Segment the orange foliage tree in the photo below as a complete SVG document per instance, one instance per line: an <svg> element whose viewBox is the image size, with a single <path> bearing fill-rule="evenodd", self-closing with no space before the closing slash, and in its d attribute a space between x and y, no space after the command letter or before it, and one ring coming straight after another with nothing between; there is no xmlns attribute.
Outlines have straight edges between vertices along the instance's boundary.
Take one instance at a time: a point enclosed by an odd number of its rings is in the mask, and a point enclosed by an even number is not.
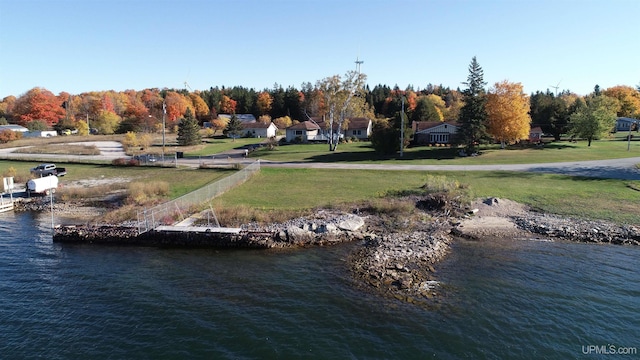
<svg viewBox="0 0 640 360"><path fill-rule="evenodd" d="M531 121L529 113L530 107L529 97L523 91L522 83L511 83L505 80L497 83L490 89L487 97L486 110L488 117L488 132L504 146L505 142L514 142L523 139L527 139L529 136Z"/></svg>
<svg viewBox="0 0 640 360"><path fill-rule="evenodd" d="M195 117L200 121L210 115L210 110L207 104L198 94L194 93L190 93L189 96L194 108Z"/></svg>
<svg viewBox="0 0 640 360"><path fill-rule="evenodd" d="M272 108L273 100L273 99L270 93L266 91L263 91L258 94L257 98L256 103L258 109L259 115L264 115L269 114Z"/></svg>
<svg viewBox="0 0 640 360"><path fill-rule="evenodd" d="M24 125L31 121L38 120L42 120L46 122L48 126L52 126L65 116L65 112L59 99L52 93L46 89L35 87L17 99L14 105L14 114L19 124Z"/></svg>
<svg viewBox="0 0 640 360"><path fill-rule="evenodd" d="M236 101L232 99L228 96L224 94L221 98L219 107L221 112L223 113L230 114L235 114L237 105L237 101Z"/></svg>
<svg viewBox="0 0 640 360"><path fill-rule="evenodd" d="M177 120L185 114L186 110L189 105L189 101L181 94L177 92L173 91L168 91L165 97L167 118L167 123L166 125L168 129L172 129L174 125L177 125Z"/></svg>

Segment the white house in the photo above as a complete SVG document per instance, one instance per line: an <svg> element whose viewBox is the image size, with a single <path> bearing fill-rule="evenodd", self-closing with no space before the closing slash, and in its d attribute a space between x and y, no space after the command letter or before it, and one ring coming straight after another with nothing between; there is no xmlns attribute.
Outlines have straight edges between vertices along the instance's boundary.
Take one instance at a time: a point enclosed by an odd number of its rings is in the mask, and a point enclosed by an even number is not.
<svg viewBox="0 0 640 360"><path fill-rule="evenodd" d="M347 128L343 134L347 137L354 137L363 140L369 139L371 135L372 129L372 120L367 118L361 117L356 118L349 118Z"/></svg>
<svg viewBox="0 0 640 360"><path fill-rule="evenodd" d="M268 124L263 123L259 122L254 122L252 123L242 123L244 131L244 135L247 137L268 138L275 137L278 129L276 125L272 122Z"/></svg>
<svg viewBox="0 0 640 360"><path fill-rule="evenodd" d="M299 142L320 141L325 141L328 139L321 132L321 128L317 123L310 121L305 121L291 126L286 129L286 141L288 142L301 141Z"/></svg>
<svg viewBox="0 0 640 360"><path fill-rule="evenodd" d="M451 122L427 122L421 121L415 122L415 121L411 124L414 131L414 142L419 145L434 144L449 144L453 135L457 133L459 125Z"/></svg>

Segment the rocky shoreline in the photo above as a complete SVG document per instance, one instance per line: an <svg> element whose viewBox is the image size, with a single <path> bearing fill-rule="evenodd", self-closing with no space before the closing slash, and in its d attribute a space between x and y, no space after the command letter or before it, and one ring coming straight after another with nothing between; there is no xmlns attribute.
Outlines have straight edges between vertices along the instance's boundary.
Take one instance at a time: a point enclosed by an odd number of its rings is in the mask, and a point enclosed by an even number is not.
<svg viewBox="0 0 640 360"><path fill-rule="evenodd" d="M626 245L640 245L640 228L632 225L618 225L602 221L587 221L534 212L523 205L504 199L491 198L478 200L462 215L444 214L436 208L425 212L424 220L405 220L401 223L390 224L390 220L376 215L361 213L354 214L331 210L319 210L311 216L266 225L246 224L238 236L217 236L211 233L193 234L187 237L164 233L152 232L137 236L137 229L127 226L70 226L57 229L53 241L127 245L214 247L243 247L267 249L325 246L346 242L359 242L359 247L349 256L349 267L356 281L371 290L392 298L414 303L424 303L438 294L439 285L435 271L436 264L444 258L450 250L450 244L457 237L483 241L492 237L535 238ZM61 206L55 211L63 211L74 206Z"/></svg>

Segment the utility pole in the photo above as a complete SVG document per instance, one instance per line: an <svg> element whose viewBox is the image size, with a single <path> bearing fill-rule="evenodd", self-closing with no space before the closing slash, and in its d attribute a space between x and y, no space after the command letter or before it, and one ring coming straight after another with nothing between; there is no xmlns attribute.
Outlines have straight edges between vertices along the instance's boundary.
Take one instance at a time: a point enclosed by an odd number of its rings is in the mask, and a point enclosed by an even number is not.
<svg viewBox="0 0 640 360"><path fill-rule="evenodd" d="M167 102L163 101L163 107L162 126L162 160L164 163L165 149L165 125L166 107L166 103Z"/></svg>
<svg viewBox="0 0 640 360"><path fill-rule="evenodd" d="M400 113L401 119L400 138L400 157L403 157L404 134L404 106L405 96L402 96L402 100L401 115Z"/></svg>

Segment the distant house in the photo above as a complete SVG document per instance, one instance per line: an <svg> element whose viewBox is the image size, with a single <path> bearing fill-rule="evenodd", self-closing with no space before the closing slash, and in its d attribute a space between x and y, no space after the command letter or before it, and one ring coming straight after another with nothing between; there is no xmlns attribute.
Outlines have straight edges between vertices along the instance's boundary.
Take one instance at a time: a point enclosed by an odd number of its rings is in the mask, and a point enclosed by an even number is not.
<svg viewBox="0 0 640 360"><path fill-rule="evenodd" d="M350 118L347 125L347 129L343 131L346 137L354 137L363 140L369 139L372 131L372 120L367 118L361 117L354 118Z"/></svg>
<svg viewBox="0 0 640 360"><path fill-rule="evenodd" d="M264 138L268 138L275 137L278 129L276 125L272 122L268 124L263 123L259 122L254 122L252 123L243 123L244 135L248 137Z"/></svg>
<svg viewBox="0 0 640 360"><path fill-rule="evenodd" d="M236 117L243 123L255 123L256 119L254 115L252 114L235 114ZM219 114L218 117L223 118L230 120L233 115L234 114Z"/></svg>
<svg viewBox="0 0 640 360"><path fill-rule="evenodd" d="M311 121L304 121L286 128L286 141L288 142L301 141L299 142L321 141L326 140L326 136L322 135L320 126L316 123Z"/></svg>
<svg viewBox="0 0 640 360"><path fill-rule="evenodd" d="M529 142L534 143L540 143L542 139L543 132L541 128L542 127L535 127L530 129L529 136Z"/></svg>
<svg viewBox="0 0 640 360"><path fill-rule="evenodd" d="M451 142L452 135L456 134L459 128L458 124L449 122L415 121L412 124L412 128L414 132L414 142L416 145L441 144L450 144Z"/></svg>
<svg viewBox="0 0 640 360"><path fill-rule="evenodd" d="M638 124L640 124L640 120L638 119L623 117L618 117L616 121L616 125L615 130L618 131L627 131L638 130Z"/></svg>

